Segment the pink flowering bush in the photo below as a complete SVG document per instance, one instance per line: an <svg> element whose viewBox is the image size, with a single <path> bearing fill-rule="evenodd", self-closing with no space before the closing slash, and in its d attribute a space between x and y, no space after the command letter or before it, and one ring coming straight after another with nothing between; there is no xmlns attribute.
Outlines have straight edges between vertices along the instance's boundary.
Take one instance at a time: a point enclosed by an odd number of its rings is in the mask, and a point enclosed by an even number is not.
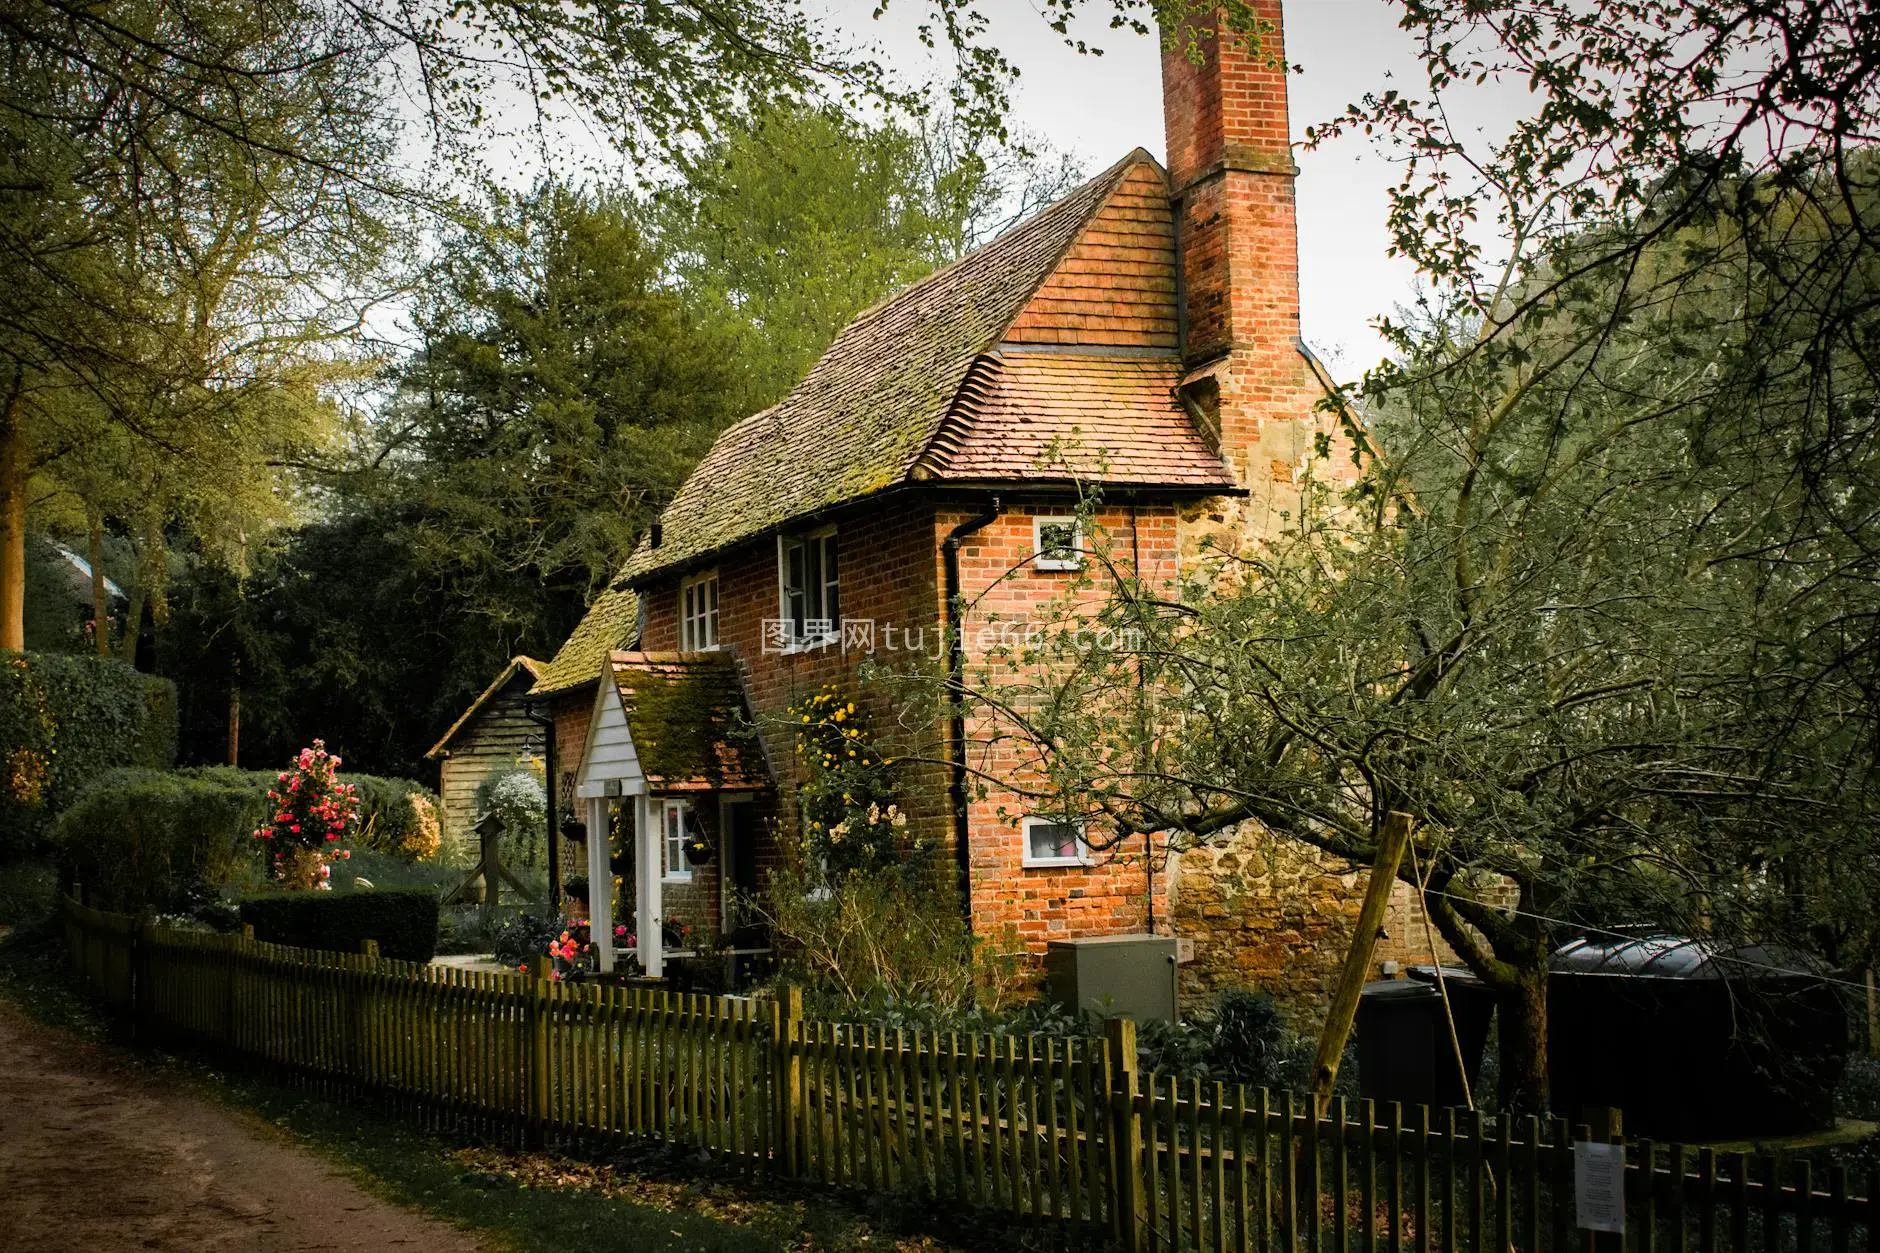
<svg viewBox="0 0 1880 1253"><path fill-rule="evenodd" d="M338 781L340 758L327 752L322 741L316 740L310 748L302 749L289 769L279 773L267 796L273 811L269 823L255 830L254 839L266 841L272 878L286 886L304 889L328 889L331 863L349 858L351 853L340 844L356 830L359 804L355 787Z"/></svg>

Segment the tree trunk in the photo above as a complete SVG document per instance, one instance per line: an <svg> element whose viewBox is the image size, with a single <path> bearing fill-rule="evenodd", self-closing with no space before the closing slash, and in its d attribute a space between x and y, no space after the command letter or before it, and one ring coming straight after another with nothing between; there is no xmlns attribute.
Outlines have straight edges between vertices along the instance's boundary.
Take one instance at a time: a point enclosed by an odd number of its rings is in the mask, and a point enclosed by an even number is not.
<svg viewBox="0 0 1880 1253"><path fill-rule="evenodd" d="M0 417L0 650L24 651L24 605L27 462L21 409L22 377L17 371Z"/></svg>
<svg viewBox="0 0 1880 1253"><path fill-rule="evenodd" d="M88 507L89 537L88 557L91 568L94 640L97 653L107 658L110 654L110 615L104 575L102 570L103 546L103 518L101 512Z"/></svg>
<svg viewBox="0 0 1880 1253"><path fill-rule="evenodd" d="M136 666L141 640L141 631L145 610L149 610L154 626L162 617L165 552L161 527L157 522L153 513L145 513L143 543L138 552L137 577L130 596L126 629L120 644L120 656L128 664Z"/></svg>
<svg viewBox="0 0 1880 1253"><path fill-rule="evenodd" d="M146 585L140 571L140 576L129 597L126 626L120 642L120 658L133 667L137 661L140 631L146 597Z"/></svg>
<svg viewBox="0 0 1880 1253"><path fill-rule="evenodd" d="M230 699L228 715L228 765L239 766L240 720L240 687L233 687L230 692Z"/></svg>
<svg viewBox="0 0 1880 1253"><path fill-rule="evenodd" d="M1540 1115L1548 1109L1547 1026L1547 974L1544 966L1538 970L1519 969L1514 980L1493 985L1497 996L1500 1074L1500 1102L1505 1109Z"/></svg>

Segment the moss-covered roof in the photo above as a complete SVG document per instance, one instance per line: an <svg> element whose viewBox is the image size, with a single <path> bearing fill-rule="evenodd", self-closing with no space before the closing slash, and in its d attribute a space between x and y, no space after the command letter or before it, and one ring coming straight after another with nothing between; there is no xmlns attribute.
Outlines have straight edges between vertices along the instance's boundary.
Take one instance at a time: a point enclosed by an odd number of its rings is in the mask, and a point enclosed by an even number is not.
<svg viewBox="0 0 1880 1253"><path fill-rule="evenodd" d="M1132 169L1154 158L1139 148L1110 169L984 247L858 315L784 401L724 431L662 515L660 546L643 540L620 573L621 581L635 581L699 558L788 522L905 482L932 442L975 360L990 350Z"/></svg>
<svg viewBox="0 0 1880 1253"><path fill-rule="evenodd" d="M727 653L653 653L620 651L612 653L612 669L636 753L651 792L718 789L763 789L771 783L734 663Z"/></svg>
<svg viewBox="0 0 1880 1253"><path fill-rule="evenodd" d="M530 695L545 695L569 690L598 680L610 654L632 642L638 619L638 597L628 590L607 590L596 599L574 631L538 675Z"/></svg>

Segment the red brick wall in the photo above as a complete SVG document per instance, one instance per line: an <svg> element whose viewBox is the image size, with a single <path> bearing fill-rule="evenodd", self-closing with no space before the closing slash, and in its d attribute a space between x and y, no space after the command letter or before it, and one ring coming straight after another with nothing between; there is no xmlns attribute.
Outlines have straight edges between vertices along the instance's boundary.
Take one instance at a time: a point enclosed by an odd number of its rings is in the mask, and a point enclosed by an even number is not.
<svg viewBox="0 0 1880 1253"><path fill-rule="evenodd" d="M1032 806L1014 791L994 786L969 804L975 928L988 935L1009 926L1035 956L1053 939L1142 931L1150 924L1152 880L1157 924L1167 931L1167 908L1160 846L1150 855L1140 837L1113 851L1093 853L1091 866L1055 868L1025 867L1021 818ZM1033 553L1035 516L1069 513L1069 501L1023 500L1008 502L1004 514L961 546L961 588L970 608L963 622L969 680L1002 681L996 665L988 666L980 629L1038 618L1040 604L1059 599L1076 576L1071 572L1041 571L1027 564ZM1164 505L1115 506L1099 509L1089 543L1104 543L1119 565L1138 559L1145 578L1172 581L1178 572L1178 528L1174 509ZM1030 765L1015 739L1000 739L995 721L980 717L968 725L969 758L976 769L998 778L1024 779ZM970 505L942 508L934 526L937 539L978 511ZM1094 605L1105 597L1101 586L1077 594Z"/></svg>
<svg viewBox="0 0 1880 1253"><path fill-rule="evenodd" d="M564 821L571 815L586 822L585 808L575 800L573 781L579 770L595 697L595 685L587 684L555 696L547 712L554 722L558 780L550 781L556 786L557 822ZM563 876L586 874L586 853L584 845L562 840L559 854Z"/></svg>

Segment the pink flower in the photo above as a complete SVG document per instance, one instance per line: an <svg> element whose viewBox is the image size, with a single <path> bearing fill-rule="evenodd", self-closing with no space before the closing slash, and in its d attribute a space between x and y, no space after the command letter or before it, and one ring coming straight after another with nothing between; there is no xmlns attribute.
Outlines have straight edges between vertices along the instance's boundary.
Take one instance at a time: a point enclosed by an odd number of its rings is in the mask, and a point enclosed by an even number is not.
<svg viewBox="0 0 1880 1253"><path fill-rule="evenodd" d="M616 938L623 937L628 933L625 924L615 926L613 933Z"/></svg>
<svg viewBox="0 0 1880 1253"><path fill-rule="evenodd" d="M290 831L295 834L301 833L301 827L298 823L290 825Z"/></svg>

